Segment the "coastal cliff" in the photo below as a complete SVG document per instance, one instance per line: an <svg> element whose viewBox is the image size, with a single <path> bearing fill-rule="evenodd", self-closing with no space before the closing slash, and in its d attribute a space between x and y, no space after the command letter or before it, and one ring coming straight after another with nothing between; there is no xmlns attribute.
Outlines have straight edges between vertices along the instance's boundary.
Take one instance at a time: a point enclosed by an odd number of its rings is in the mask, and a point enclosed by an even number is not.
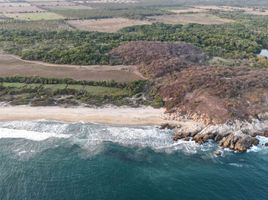
<svg viewBox="0 0 268 200"><path fill-rule="evenodd" d="M235 67L209 66L206 61L209 59L200 49L189 44L181 43L151 42L139 41L125 44L111 51L111 55L122 60L127 64L133 64L137 65L140 72L151 81L164 102L168 114L172 120L190 119L200 123L200 126L184 127L168 125L163 125L164 128L169 127L175 128L175 133L174 140L184 139L187 140L193 140L200 144L213 140L223 147L231 149L236 151L243 152L259 142L257 136L268 136L268 123L266 115L268 111L268 71L263 69L258 69L240 66Z"/></svg>

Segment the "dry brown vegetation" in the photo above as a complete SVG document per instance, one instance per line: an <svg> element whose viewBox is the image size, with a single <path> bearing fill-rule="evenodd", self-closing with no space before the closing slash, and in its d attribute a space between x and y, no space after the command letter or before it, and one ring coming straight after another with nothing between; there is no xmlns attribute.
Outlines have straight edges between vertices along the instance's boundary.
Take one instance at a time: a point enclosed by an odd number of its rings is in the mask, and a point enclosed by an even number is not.
<svg viewBox="0 0 268 200"><path fill-rule="evenodd" d="M0 13L18 13L35 12L43 12L44 10L39 8L36 6L34 6L28 3L0 3Z"/></svg>
<svg viewBox="0 0 268 200"><path fill-rule="evenodd" d="M127 63L139 64L139 70L145 75L153 79L159 92L165 103L168 112L186 116L208 123L223 123L229 120L239 119L244 120L250 120L250 117L255 117L259 114L268 111L268 71L243 67L223 67L201 66L206 57L200 49L188 44L181 44L153 42L131 42L115 49L111 52L114 57L118 57L122 59Z"/></svg>
<svg viewBox="0 0 268 200"><path fill-rule="evenodd" d="M189 8L189 10L193 9L194 10L200 10L200 12L208 11L212 10L221 11L233 12L234 11L239 11L254 15L268 15L268 9L262 8L243 7L238 7L226 6L195 6L197 7Z"/></svg>
<svg viewBox="0 0 268 200"><path fill-rule="evenodd" d="M227 23L234 22L233 20L221 18L211 14L203 13L181 13L183 14L168 15L164 15L160 16L150 17L153 21L158 22L170 24L187 24L191 23L204 24L222 24Z"/></svg>
<svg viewBox="0 0 268 200"><path fill-rule="evenodd" d="M167 74L173 73L182 69L192 64L200 64L204 62L206 58L205 54L198 48L188 44L182 43L174 43L152 42L148 42L139 41L135 42L130 42L112 50L110 53L113 58L122 60L126 64L139 65L139 69L145 76L150 77L160 77Z"/></svg>
<svg viewBox="0 0 268 200"><path fill-rule="evenodd" d="M202 67L198 66L185 69L179 73L175 74L174 80L169 84L163 86L159 91L166 101L166 105L169 110L178 111L182 114L193 116L198 118L202 117L209 122L219 123L223 123L230 119L235 119L248 120L251 116L255 116L260 113L268 111L267 103L268 91L268 70L259 70L242 67Z"/></svg>
<svg viewBox="0 0 268 200"><path fill-rule="evenodd" d="M119 82L126 82L130 81L143 79L136 71L135 66L103 66L95 65L89 66L67 65L62 65L50 64L41 62L27 61L22 60L12 55L8 55L0 54L0 76L4 77L13 76L28 76L26 77L35 76L57 78L71 78L77 80L90 80L94 81L111 80L115 80Z"/></svg>
<svg viewBox="0 0 268 200"><path fill-rule="evenodd" d="M109 18L107 19L87 20L69 20L67 21L71 26L76 28L80 30L87 31L110 32L115 32L123 28L131 26L140 25L151 24L151 22L143 20L137 20L122 18Z"/></svg>

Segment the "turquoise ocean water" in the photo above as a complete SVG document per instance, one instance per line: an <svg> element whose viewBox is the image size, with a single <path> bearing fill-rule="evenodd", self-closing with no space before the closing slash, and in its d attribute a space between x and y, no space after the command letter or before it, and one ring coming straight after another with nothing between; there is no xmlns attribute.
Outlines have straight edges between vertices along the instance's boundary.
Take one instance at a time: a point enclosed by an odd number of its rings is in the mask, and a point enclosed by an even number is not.
<svg viewBox="0 0 268 200"><path fill-rule="evenodd" d="M159 130L155 127L122 127L80 123L70 124L56 122L41 121L37 122L0 122L0 200L7 200L121 200L225 200L268 200L268 149L260 145L243 154L234 153L230 151L223 151L223 156L217 157L214 153L218 148L213 142L200 146L192 142L172 142L172 132ZM267 140L262 137L263 143Z"/></svg>

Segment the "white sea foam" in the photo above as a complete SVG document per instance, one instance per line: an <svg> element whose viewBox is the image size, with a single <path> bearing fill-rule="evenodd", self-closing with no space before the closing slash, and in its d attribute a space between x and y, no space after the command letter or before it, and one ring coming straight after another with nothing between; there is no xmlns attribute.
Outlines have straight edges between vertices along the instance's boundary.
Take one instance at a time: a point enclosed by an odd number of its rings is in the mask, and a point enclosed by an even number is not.
<svg viewBox="0 0 268 200"><path fill-rule="evenodd" d="M247 151L248 152L259 152L265 150L267 150L267 147L265 147L265 144L268 143L268 138L266 137L261 136L257 136L258 141L259 139L259 144L256 146L254 146Z"/></svg>
<svg viewBox="0 0 268 200"><path fill-rule="evenodd" d="M183 151L190 154L195 153L200 150L210 148L205 146L201 149L201 146L192 141L182 141L182 140L175 142L172 137L173 133L167 130L160 130L156 127L118 127L93 124L83 124L85 123L69 124L56 122L40 121L17 121L15 122L0 122L0 138L21 138L33 141L43 141L52 138L69 138L68 143L79 145L84 151L95 154L103 150L103 145L106 143L113 143L128 147L149 148L156 151L170 153L176 151Z"/></svg>
<svg viewBox="0 0 268 200"><path fill-rule="evenodd" d="M46 140L50 138L68 138L71 136L69 135L64 134L60 134L45 132L40 132L24 130L20 130L4 128L0 128L0 139L7 138L21 139L25 139L35 141L41 141Z"/></svg>
<svg viewBox="0 0 268 200"><path fill-rule="evenodd" d="M244 166L242 164L236 163L229 163L230 167L231 166L242 168Z"/></svg>

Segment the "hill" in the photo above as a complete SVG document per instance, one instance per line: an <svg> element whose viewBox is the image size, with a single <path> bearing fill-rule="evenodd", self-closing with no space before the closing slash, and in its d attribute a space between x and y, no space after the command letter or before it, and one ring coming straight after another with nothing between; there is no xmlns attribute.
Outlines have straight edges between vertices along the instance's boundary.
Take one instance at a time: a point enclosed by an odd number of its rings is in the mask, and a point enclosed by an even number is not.
<svg viewBox="0 0 268 200"><path fill-rule="evenodd" d="M205 62L206 58L204 53L198 48L192 45L184 43L153 42L147 41L134 41L122 45L117 48L113 49L110 53L112 59L118 59L125 64L132 65L139 65L139 71L145 76L153 78L158 77L162 77L175 71L179 71L184 68L193 64L200 64Z"/></svg>

